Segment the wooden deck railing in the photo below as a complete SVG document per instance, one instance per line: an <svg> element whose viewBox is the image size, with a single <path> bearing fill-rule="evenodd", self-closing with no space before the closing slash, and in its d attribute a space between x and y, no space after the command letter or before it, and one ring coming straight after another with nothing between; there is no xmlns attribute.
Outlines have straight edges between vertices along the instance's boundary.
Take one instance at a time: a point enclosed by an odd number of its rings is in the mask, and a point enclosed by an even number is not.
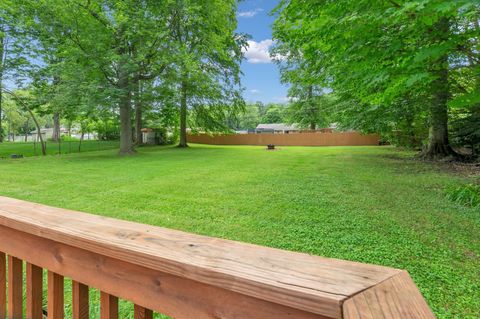
<svg viewBox="0 0 480 319"><path fill-rule="evenodd" d="M319 257L197 235L61 209L0 197L0 319L23 319L23 263L26 262L26 319L41 319L45 311L50 319L64 319L64 277L72 280L72 307L74 319L89 318L89 286L101 290L101 319L118 318L118 298L135 303L134 318L152 318L153 311L165 314L173 318L205 319L276 318L318 319L323 318L435 318L407 272L390 268ZM43 297L43 268L48 270L48 295ZM41 308L45 297L47 301L46 309Z"/></svg>

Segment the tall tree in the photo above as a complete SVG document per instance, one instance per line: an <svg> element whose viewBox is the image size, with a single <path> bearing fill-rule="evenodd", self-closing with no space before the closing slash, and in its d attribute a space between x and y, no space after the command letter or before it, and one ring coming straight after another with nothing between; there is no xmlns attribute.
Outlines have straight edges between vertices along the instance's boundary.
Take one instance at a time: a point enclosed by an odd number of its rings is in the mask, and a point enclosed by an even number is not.
<svg viewBox="0 0 480 319"><path fill-rule="evenodd" d="M329 119L328 113L331 112L334 99L333 95L328 94L321 88L309 84L307 87L303 87L297 84L292 86L289 91L289 95L291 100L287 110L287 122L297 124L301 127L307 128L314 131L320 127L328 125Z"/></svg>
<svg viewBox="0 0 480 319"><path fill-rule="evenodd" d="M37 28L54 26L62 35L56 35L66 39L61 51L69 54L63 58L75 61L79 67L92 69L89 76L101 76L102 80L92 78L90 82L95 85L101 83L103 96L114 103L118 109L120 121L120 154L132 154L134 150L132 135L132 101L134 97L135 85L141 80L152 79L160 75L167 65L161 59L168 56L167 49L168 41L166 37L167 17L164 11L165 5L150 0L125 0L121 1L99 0L78 0L66 2L58 0L44 0L35 3L24 1L25 8L29 8L35 13L35 20L40 22Z"/></svg>
<svg viewBox="0 0 480 319"><path fill-rule="evenodd" d="M31 38L22 32L21 27L21 22L15 19L15 7L10 0L0 1L0 92L5 93L6 83L15 84L22 86L26 79L25 69L28 64L27 53L34 46L31 42ZM3 140L2 112L3 106L2 104L4 95L0 94L0 144Z"/></svg>
<svg viewBox="0 0 480 319"><path fill-rule="evenodd" d="M312 130L316 129L318 125L322 125L326 124L326 114L325 110L328 106L327 102L329 99L325 97L327 90L318 85L317 74L322 71L318 69L315 73L311 73L312 66L310 65L309 60L305 59L301 48L294 47L287 41L280 41L274 48L272 54L276 62L280 69L282 83L291 85L287 93L291 102L289 106L289 122L299 124Z"/></svg>
<svg viewBox="0 0 480 319"><path fill-rule="evenodd" d="M227 130L226 119L231 108L242 109L244 103L241 96L239 75L240 71L239 65L243 57L242 50L246 43L245 37L235 32L237 26L236 13L236 0L175 0L172 9L171 32L177 57L176 68L178 80L180 119L180 147L187 147L187 123L189 110L192 125L194 129L200 128L206 130Z"/></svg>
<svg viewBox="0 0 480 319"><path fill-rule="evenodd" d="M445 0L427 0L423 1L381 0L371 1L363 0L317 1L283 0L279 8L279 16L274 27L274 36L280 45L286 46L293 52L302 52L302 58L308 61L310 77L320 85L333 88L338 97L358 104L363 111L383 105L392 108L397 107L400 99L410 96L425 96L422 107L427 111L430 130L429 138L423 154L426 158L441 158L454 155L448 139L448 104L452 97L451 90L452 58L468 61L468 55L478 56L478 50L465 50L465 47L471 48L475 35L467 29L459 26L458 22L468 18L471 24L473 14L478 11L478 3L468 0L449 1Z"/></svg>
<svg viewBox="0 0 480 319"><path fill-rule="evenodd" d="M2 87L3 89L4 72L6 59L7 49L6 44L7 40L6 33L6 24L4 20L4 14L0 7L0 143L2 143L4 138L3 135L2 114L3 108L3 92Z"/></svg>

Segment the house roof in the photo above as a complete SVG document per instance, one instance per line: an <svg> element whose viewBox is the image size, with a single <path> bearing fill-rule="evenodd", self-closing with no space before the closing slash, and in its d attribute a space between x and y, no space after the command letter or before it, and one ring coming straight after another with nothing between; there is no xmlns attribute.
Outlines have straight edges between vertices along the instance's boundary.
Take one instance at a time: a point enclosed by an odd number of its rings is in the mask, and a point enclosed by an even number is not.
<svg viewBox="0 0 480 319"><path fill-rule="evenodd" d="M277 123L279 124L260 124L255 128L258 130L267 130L286 131L295 131L300 130L294 125L296 124L289 125L281 123Z"/></svg>

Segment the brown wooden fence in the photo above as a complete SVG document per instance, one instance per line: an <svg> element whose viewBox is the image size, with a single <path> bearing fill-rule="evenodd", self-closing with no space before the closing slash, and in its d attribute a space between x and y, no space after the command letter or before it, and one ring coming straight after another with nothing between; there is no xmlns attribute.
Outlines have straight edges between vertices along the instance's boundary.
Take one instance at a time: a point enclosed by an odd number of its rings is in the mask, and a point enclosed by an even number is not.
<svg viewBox="0 0 480 319"><path fill-rule="evenodd" d="M179 319L285 319L344 319L391 318L430 319L435 318L407 272L385 267L325 258L197 235L61 209L8 198L0 197L0 319L23 319L24 266L26 270L26 319L42 319L42 312L46 311L49 319L64 319L64 277L72 279L72 303L73 319L89 319L89 286L101 290L100 318L105 319L118 319L118 298L134 302L134 319L151 319L154 311ZM47 307L43 310L43 269L48 269Z"/></svg>
<svg viewBox="0 0 480 319"><path fill-rule="evenodd" d="M260 145L264 146L270 144L282 146L358 146L379 145L380 137L375 134L365 135L355 132L347 132L345 133L302 133L280 134L242 134L220 135L215 135L201 134L188 136L188 142L193 143L217 145Z"/></svg>

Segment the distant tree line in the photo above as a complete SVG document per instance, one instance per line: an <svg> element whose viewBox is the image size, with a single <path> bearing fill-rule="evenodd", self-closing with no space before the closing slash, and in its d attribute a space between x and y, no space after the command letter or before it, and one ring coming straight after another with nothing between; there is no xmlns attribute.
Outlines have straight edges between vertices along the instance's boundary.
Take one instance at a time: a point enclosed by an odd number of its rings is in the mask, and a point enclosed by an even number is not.
<svg viewBox="0 0 480 319"><path fill-rule="evenodd" d="M261 102L247 103L243 112L235 114L228 118L228 126L234 130L253 130L260 124L276 124L280 123L287 124L294 124L299 128L309 130L315 130L321 128L327 127L331 124L332 116L327 112L332 106L335 101L333 95L326 95L318 96L307 108L302 101L291 101L287 103L268 103L266 104Z"/></svg>

